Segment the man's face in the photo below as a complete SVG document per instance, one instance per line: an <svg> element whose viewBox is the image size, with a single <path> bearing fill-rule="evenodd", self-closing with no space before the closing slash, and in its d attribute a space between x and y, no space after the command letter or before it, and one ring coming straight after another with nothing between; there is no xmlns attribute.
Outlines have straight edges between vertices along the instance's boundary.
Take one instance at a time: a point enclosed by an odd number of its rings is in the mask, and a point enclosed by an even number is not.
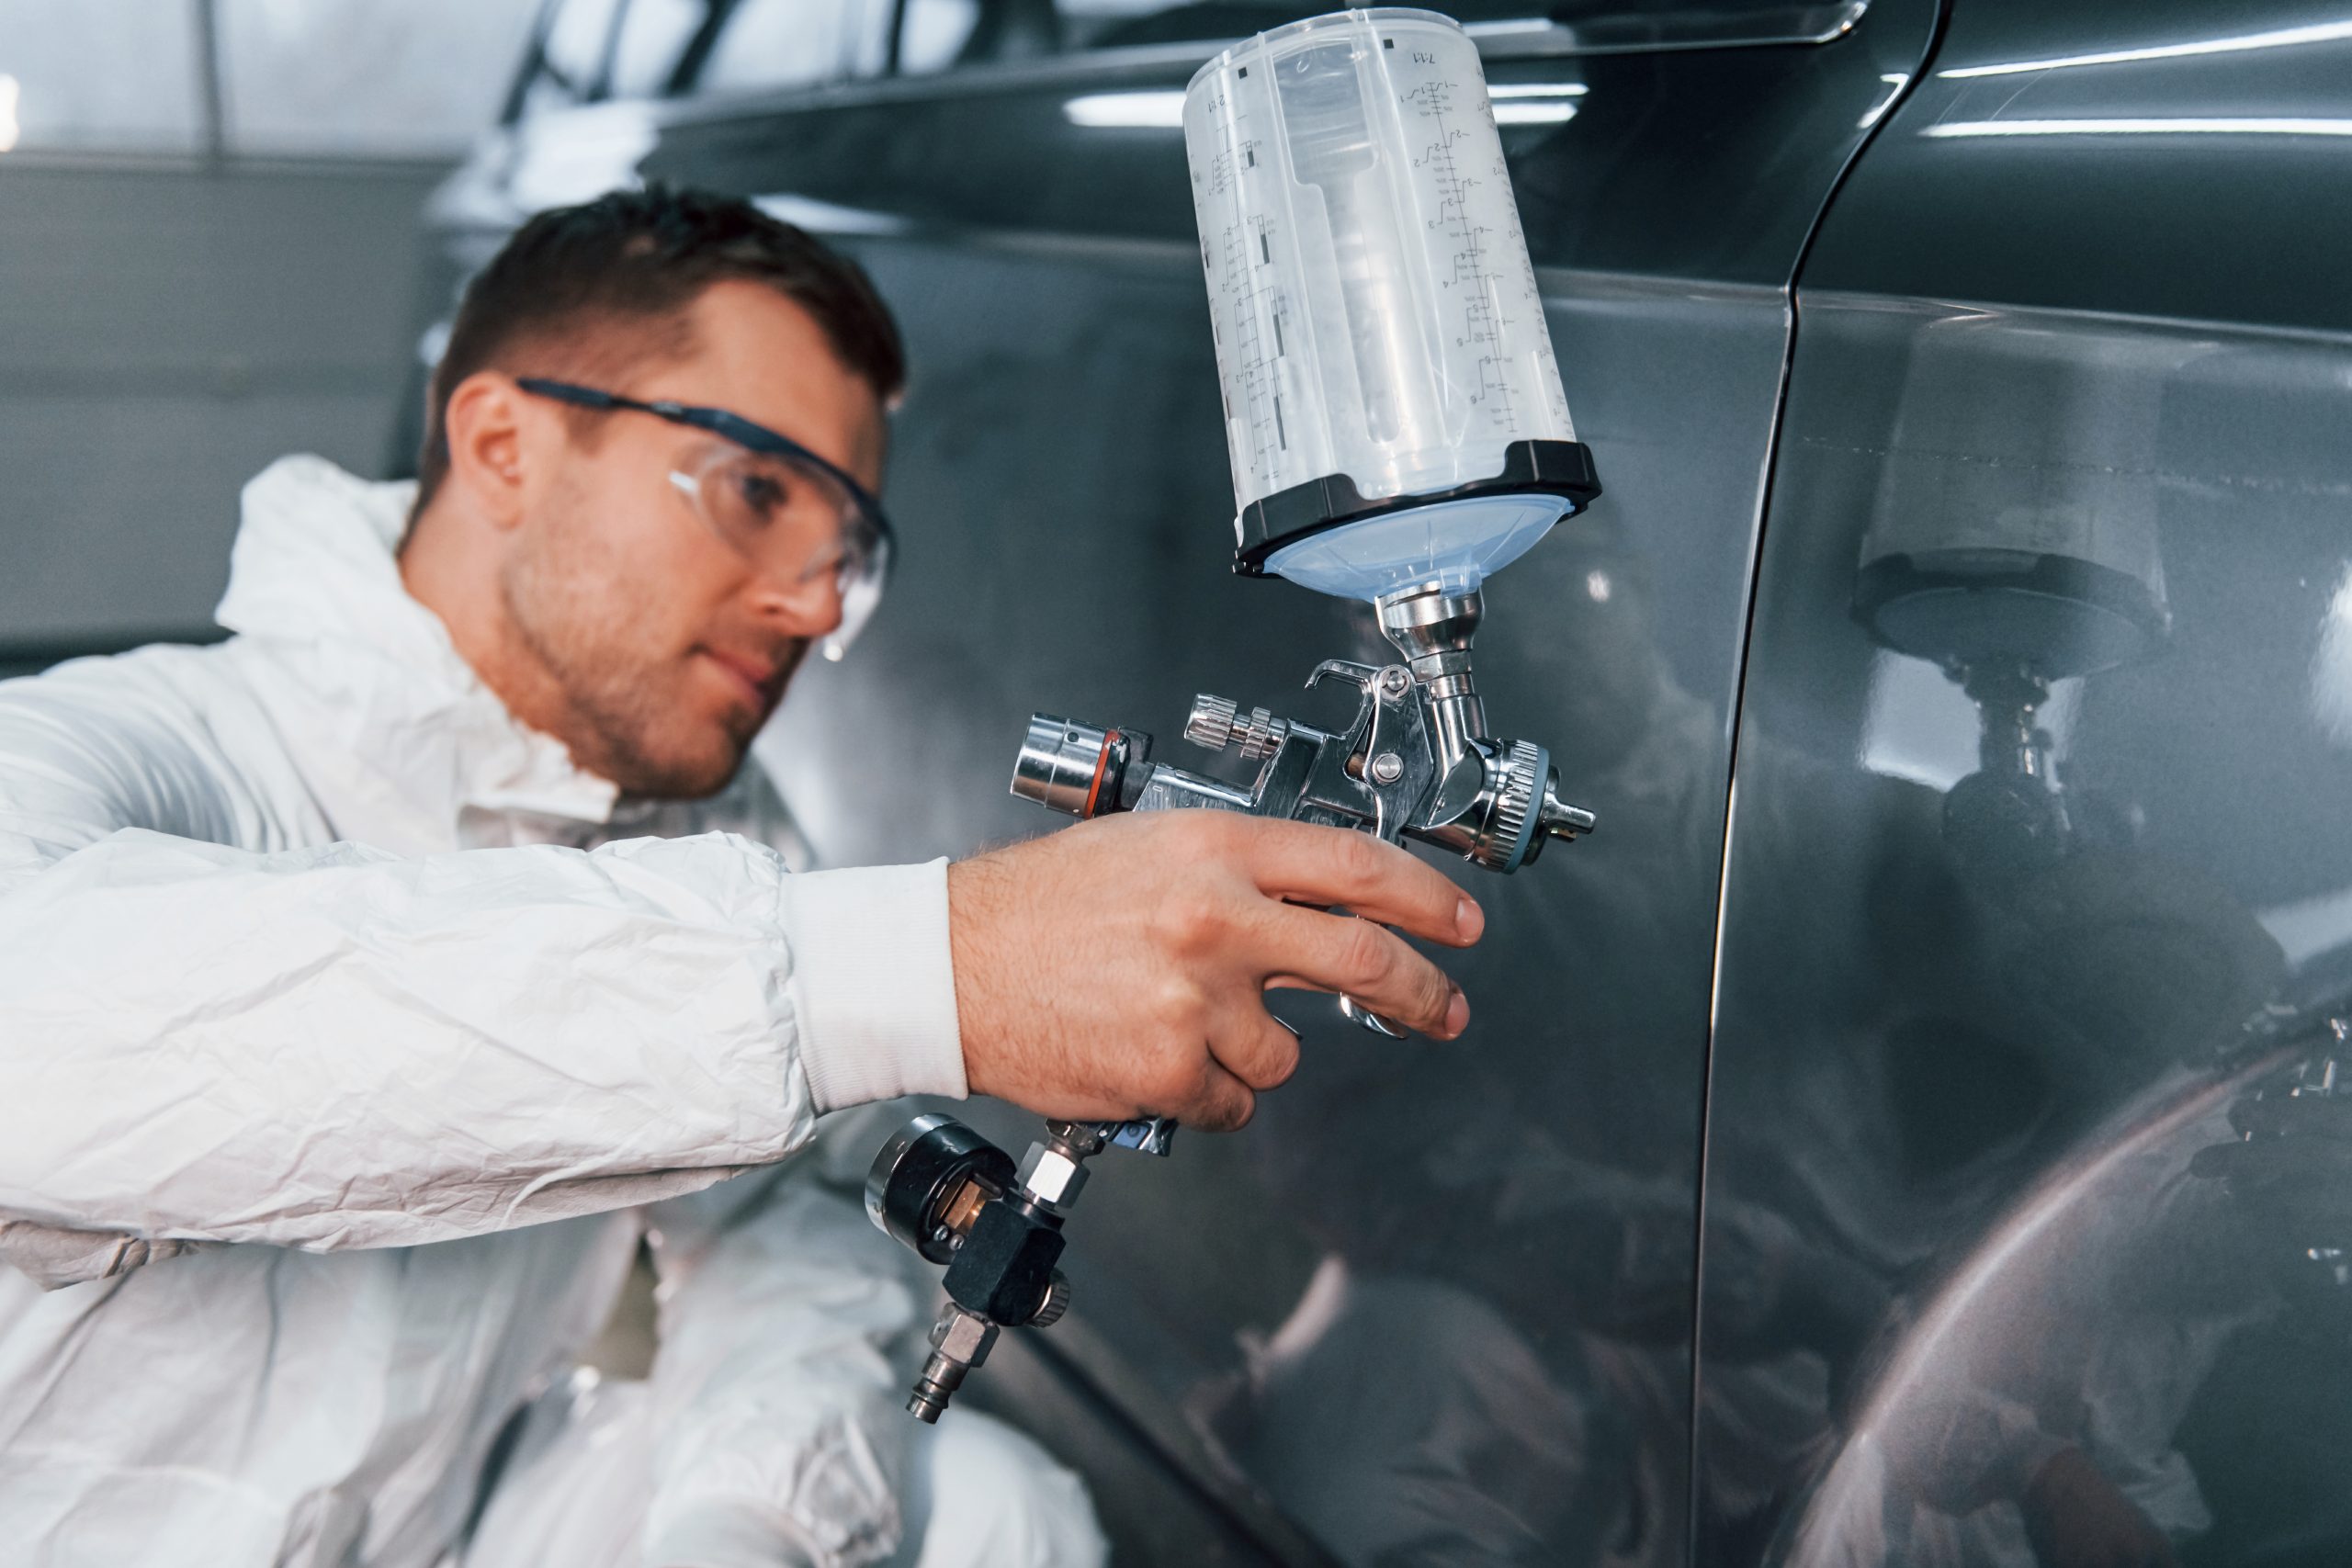
<svg viewBox="0 0 2352 1568"><path fill-rule="evenodd" d="M799 583L779 581L717 534L670 477L693 467L723 439L640 413L599 413L592 442L566 439L548 484L537 487L501 576L501 588L516 637L560 692L557 733L581 765L642 796L699 797L725 786L812 641L838 626L842 608L829 572ZM841 363L807 311L763 285L727 282L707 288L690 311L694 345L684 356L650 361L602 388L629 397L723 408L793 439L857 479L871 493L878 489L885 443L884 413L872 386Z"/></svg>

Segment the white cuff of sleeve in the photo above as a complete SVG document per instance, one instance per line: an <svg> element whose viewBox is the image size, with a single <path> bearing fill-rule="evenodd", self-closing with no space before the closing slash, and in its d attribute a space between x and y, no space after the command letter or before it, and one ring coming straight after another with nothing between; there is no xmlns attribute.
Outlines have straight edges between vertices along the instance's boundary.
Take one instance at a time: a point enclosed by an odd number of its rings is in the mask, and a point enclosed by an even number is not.
<svg viewBox="0 0 2352 1568"><path fill-rule="evenodd" d="M948 924L945 859L920 865L850 869L791 875L784 883L801 1060L818 1113L916 1093L964 1098L967 1091L957 1018Z"/></svg>

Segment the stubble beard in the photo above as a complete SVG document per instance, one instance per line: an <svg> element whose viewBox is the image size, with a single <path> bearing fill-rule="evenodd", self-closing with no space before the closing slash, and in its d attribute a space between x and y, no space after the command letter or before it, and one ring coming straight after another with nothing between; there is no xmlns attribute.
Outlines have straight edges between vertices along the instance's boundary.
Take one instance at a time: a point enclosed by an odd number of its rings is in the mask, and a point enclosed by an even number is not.
<svg viewBox="0 0 2352 1568"><path fill-rule="evenodd" d="M559 735L580 765L640 798L700 799L718 793L735 777L765 716L734 708L718 726L694 718L682 696L690 655L658 662L632 660L628 649L664 645L636 607L647 602L641 595L599 591L584 575L549 570L526 552L505 573L502 592L518 641L561 693L570 733Z"/></svg>

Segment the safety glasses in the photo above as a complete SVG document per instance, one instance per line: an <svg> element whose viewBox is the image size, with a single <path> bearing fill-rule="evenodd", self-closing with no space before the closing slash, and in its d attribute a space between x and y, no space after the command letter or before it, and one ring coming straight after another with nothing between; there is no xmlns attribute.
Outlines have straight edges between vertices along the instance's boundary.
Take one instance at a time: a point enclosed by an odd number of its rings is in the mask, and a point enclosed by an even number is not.
<svg viewBox="0 0 2352 1568"><path fill-rule="evenodd" d="M682 404L665 400L644 400L544 378L519 378L517 384L527 392L594 411L643 412L719 438L683 458L667 478L717 536L742 554L771 583L817 615L822 596L838 593L840 623L820 643L826 659L839 660L871 616L886 582L895 547L895 535L877 501L846 472L789 438L726 410Z"/></svg>

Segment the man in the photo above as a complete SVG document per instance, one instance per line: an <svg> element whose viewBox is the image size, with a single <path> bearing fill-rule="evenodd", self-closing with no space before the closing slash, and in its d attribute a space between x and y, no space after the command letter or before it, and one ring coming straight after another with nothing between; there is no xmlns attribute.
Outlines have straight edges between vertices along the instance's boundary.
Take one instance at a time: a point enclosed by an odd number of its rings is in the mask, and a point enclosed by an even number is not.
<svg viewBox="0 0 2352 1568"><path fill-rule="evenodd" d="M250 485L217 648L154 648L0 686L0 1536L43 1562L436 1563L463 1548L497 1435L551 1382L473 1529L473 1562L593 1561L576 1537L593 1517L607 1560L692 1564L1080 1560L1100 1548L1068 1481L955 1412L932 1451L910 1455L891 1350L924 1316L910 1283L876 1264L863 1220L793 1181L820 1116L913 1092L996 1095L1050 1116L1168 1115L1229 1129L1295 1067L1297 1045L1261 1006L1272 983L1334 988L1445 1038L1467 1021L1460 993L1382 923L1456 946L1476 940L1480 912L1436 871L1363 836L1203 812L1096 822L959 863L791 874L777 849L714 825L779 834L782 810L742 760L800 659L875 592L890 537L874 498L901 369L896 332L861 274L807 237L737 202L655 192L612 197L529 222L469 289L435 383L418 487L365 485L316 459L287 459ZM652 1377L616 1423L560 1384L644 1236L663 1272L663 1343Z"/></svg>

